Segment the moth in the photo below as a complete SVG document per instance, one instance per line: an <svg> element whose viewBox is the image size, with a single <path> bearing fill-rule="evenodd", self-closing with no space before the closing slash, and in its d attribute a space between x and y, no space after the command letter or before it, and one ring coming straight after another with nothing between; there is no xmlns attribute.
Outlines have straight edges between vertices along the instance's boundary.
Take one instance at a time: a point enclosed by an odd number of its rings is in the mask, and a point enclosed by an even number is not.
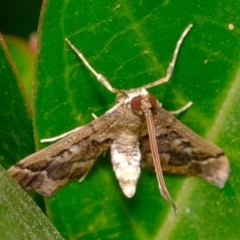
<svg viewBox="0 0 240 240"><path fill-rule="evenodd" d="M169 81L172 74L179 50L182 42L193 25L189 25L182 34L176 45L173 56L165 77L137 89L125 90L120 90L113 88L104 76L96 72L77 48L67 38L66 41L79 57L85 65L108 90L117 94L117 104L104 114L87 125L75 129L57 137L42 140L42 142L50 142L60 140L55 143L25 158L8 170L9 174L25 189L34 191L46 197L50 196L72 179L77 178L81 182L86 176L100 154L110 148L111 158L113 169L124 194L130 198L135 194L137 182L140 176L140 166L151 170L155 170L161 195L171 203L176 213L177 208L172 199L165 184L162 171L175 174L197 175L218 186L223 187L228 178L230 168L228 159L219 147L203 139L180 122L169 112L162 108L162 104L145 89L147 89Z"/></svg>

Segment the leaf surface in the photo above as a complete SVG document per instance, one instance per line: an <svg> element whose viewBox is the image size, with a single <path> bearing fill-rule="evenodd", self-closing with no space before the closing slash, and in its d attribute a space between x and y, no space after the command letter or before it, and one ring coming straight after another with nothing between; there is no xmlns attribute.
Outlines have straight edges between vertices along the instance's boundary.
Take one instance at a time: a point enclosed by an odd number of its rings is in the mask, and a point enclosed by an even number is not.
<svg viewBox="0 0 240 240"><path fill-rule="evenodd" d="M69 184L45 202L48 215L63 236L68 239L111 239L236 239L240 234L238 223L239 213L239 181L238 174L240 166L238 149L240 141L239 134L240 130L238 106L239 100L239 34L238 23L240 19L238 3L213 0L211 4L200 1L183 2L175 1L168 2L128 1L91 2L87 1L49 1L44 4L40 27L40 40L36 82L35 125L39 139L55 136L92 121L91 112L99 116L114 105L114 96L100 84L67 45L64 38L70 39L98 72L104 75L115 88L128 89L138 87L165 76L168 64L171 60L175 46L182 32L191 22L194 26L182 44L173 75L170 82L149 90L162 102L165 109L174 110L193 100L194 105L180 116L180 120L197 133L223 148L230 159L232 171L229 180L223 190L213 186L196 177L165 176L166 183L171 194L179 209L179 213L176 219L170 205L160 196L155 175L143 170L136 194L131 200L124 197L113 174L109 155L100 158L85 180L80 184L76 181Z"/></svg>
<svg viewBox="0 0 240 240"><path fill-rule="evenodd" d="M14 64L1 35L0 36L0 110L0 121L1 125L0 132L0 156L1 164L7 168L27 155L34 151L34 146L32 124L29 105L27 100L20 80ZM27 194L6 172L0 165L0 233L1 239L6 240L13 239L17 240L52 239L63 239L58 232L32 199Z"/></svg>

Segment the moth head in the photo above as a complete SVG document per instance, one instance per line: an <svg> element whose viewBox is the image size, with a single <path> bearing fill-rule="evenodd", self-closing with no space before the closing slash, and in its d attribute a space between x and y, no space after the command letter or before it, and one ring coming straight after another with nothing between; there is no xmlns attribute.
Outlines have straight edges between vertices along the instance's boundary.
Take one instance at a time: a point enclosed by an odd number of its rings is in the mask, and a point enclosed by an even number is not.
<svg viewBox="0 0 240 240"><path fill-rule="evenodd" d="M153 95L149 94L145 95L140 95L136 96L131 99L130 106L132 111L135 112L142 114L142 110L147 109L154 109L156 106L156 99Z"/></svg>

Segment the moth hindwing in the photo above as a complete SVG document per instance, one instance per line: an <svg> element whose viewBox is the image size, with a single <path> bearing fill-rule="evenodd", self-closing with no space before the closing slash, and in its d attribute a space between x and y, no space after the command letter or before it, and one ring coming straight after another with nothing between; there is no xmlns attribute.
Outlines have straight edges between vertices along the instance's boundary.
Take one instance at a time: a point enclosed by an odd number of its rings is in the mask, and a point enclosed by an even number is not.
<svg viewBox="0 0 240 240"><path fill-rule="evenodd" d="M130 198L135 194L136 187L140 174L140 165L145 168L155 170L160 191L163 197L171 203L176 213L178 209L171 198L164 181L162 171L177 174L197 175L222 188L229 176L229 161L221 149L200 137L181 123L170 113L163 109L155 97L149 94L146 89L163 83L169 80L173 71L179 49L184 38L193 25L189 25L182 34L176 45L172 60L168 67L166 76L154 82L137 89L127 90L119 90L112 87L105 77L94 70L84 57L68 39L65 39L69 45L77 54L86 66L107 89L118 94L118 102L102 116L97 118L87 125L78 128L54 138L42 140L43 141L59 141L40 151L25 158L15 165L11 167L8 171L19 183L23 188L37 192L45 196L50 196L70 180L76 178L83 180L93 165L99 155L110 147L111 159L116 177L125 195Z"/></svg>

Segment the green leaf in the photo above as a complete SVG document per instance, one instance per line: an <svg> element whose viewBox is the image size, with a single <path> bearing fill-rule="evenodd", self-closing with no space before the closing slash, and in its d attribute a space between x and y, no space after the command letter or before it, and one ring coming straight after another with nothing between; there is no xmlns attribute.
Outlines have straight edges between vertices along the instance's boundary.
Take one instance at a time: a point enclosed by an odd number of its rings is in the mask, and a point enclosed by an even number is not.
<svg viewBox="0 0 240 240"><path fill-rule="evenodd" d="M0 229L1 239L6 240L11 239L20 240L20 239L24 240L29 239L29 240L50 239L57 239L61 240L62 238L52 224L42 212L40 209L27 193L23 191L17 183L8 175L4 169L0 165L0 189L1 193L0 198L0 202L1 206L0 211L0 223L1 227Z"/></svg>
<svg viewBox="0 0 240 240"><path fill-rule="evenodd" d="M34 146L32 126L29 107L22 89L22 86L10 55L1 35L0 36L0 92L0 110L1 108L0 119L1 124L0 133L0 155L1 163L6 167L7 167L34 151ZM0 235L2 240L15 239L32 239L62 239L59 234L51 223L34 202L5 171L0 165L0 227Z"/></svg>
<svg viewBox="0 0 240 240"><path fill-rule="evenodd" d="M30 107L26 100L26 95L19 77L14 64L1 36L0 43L0 77L1 75L0 88L1 93L0 108L1 113L0 116L1 127L0 142L0 155L1 163L6 167L10 166L27 155L33 152L35 148L34 144L32 122L30 114Z"/></svg>
<svg viewBox="0 0 240 240"><path fill-rule="evenodd" d="M34 76L34 60L35 56L33 52L34 49L30 49L30 45L27 41L17 37L9 36L4 36L7 46L10 52L19 74L26 90L27 96L28 96L30 100L32 96L32 88ZM33 35L32 38L33 40Z"/></svg>
<svg viewBox="0 0 240 240"><path fill-rule="evenodd" d="M179 213L176 219L170 205L160 196L155 175L143 170L136 195L131 199L125 199L114 176L108 155L99 159L85 180L80 184L76 181L69 184L46 201L47 214L64 237L68 239L107 239L111 238L122 239L237 239L240 234L238 219L239 213L239 179L237 175L240 169L238 148L240 143L239 133L240 129L238 108L239 98L239 76L238 72L239 52L239 31L237 25L240 19L238 3L223 1L201 2L203 1L180 2L175 0L170 2L148 1L110 1L106 2L86 1L47 1L43 8L40 29L40 40L37 70L37 86L35 123L39 139L54 136L92 121L91 112L99 116L114 104L114 96L100 84L67 45L63 39L68 38L77 46L96 70L108 78L113 87L127 89L138 87L165 76L176 43L184 29L192 22L193 27L182 45L173 76L170 82L149 90L163 103L165 109L176 110L191 100L195 104L181 116L181 121L198 133L223 148L230 159L232 171L229 180L223 190L213 186L196 177L165 176L165 180L169 190L179 209Z"/></svg>

